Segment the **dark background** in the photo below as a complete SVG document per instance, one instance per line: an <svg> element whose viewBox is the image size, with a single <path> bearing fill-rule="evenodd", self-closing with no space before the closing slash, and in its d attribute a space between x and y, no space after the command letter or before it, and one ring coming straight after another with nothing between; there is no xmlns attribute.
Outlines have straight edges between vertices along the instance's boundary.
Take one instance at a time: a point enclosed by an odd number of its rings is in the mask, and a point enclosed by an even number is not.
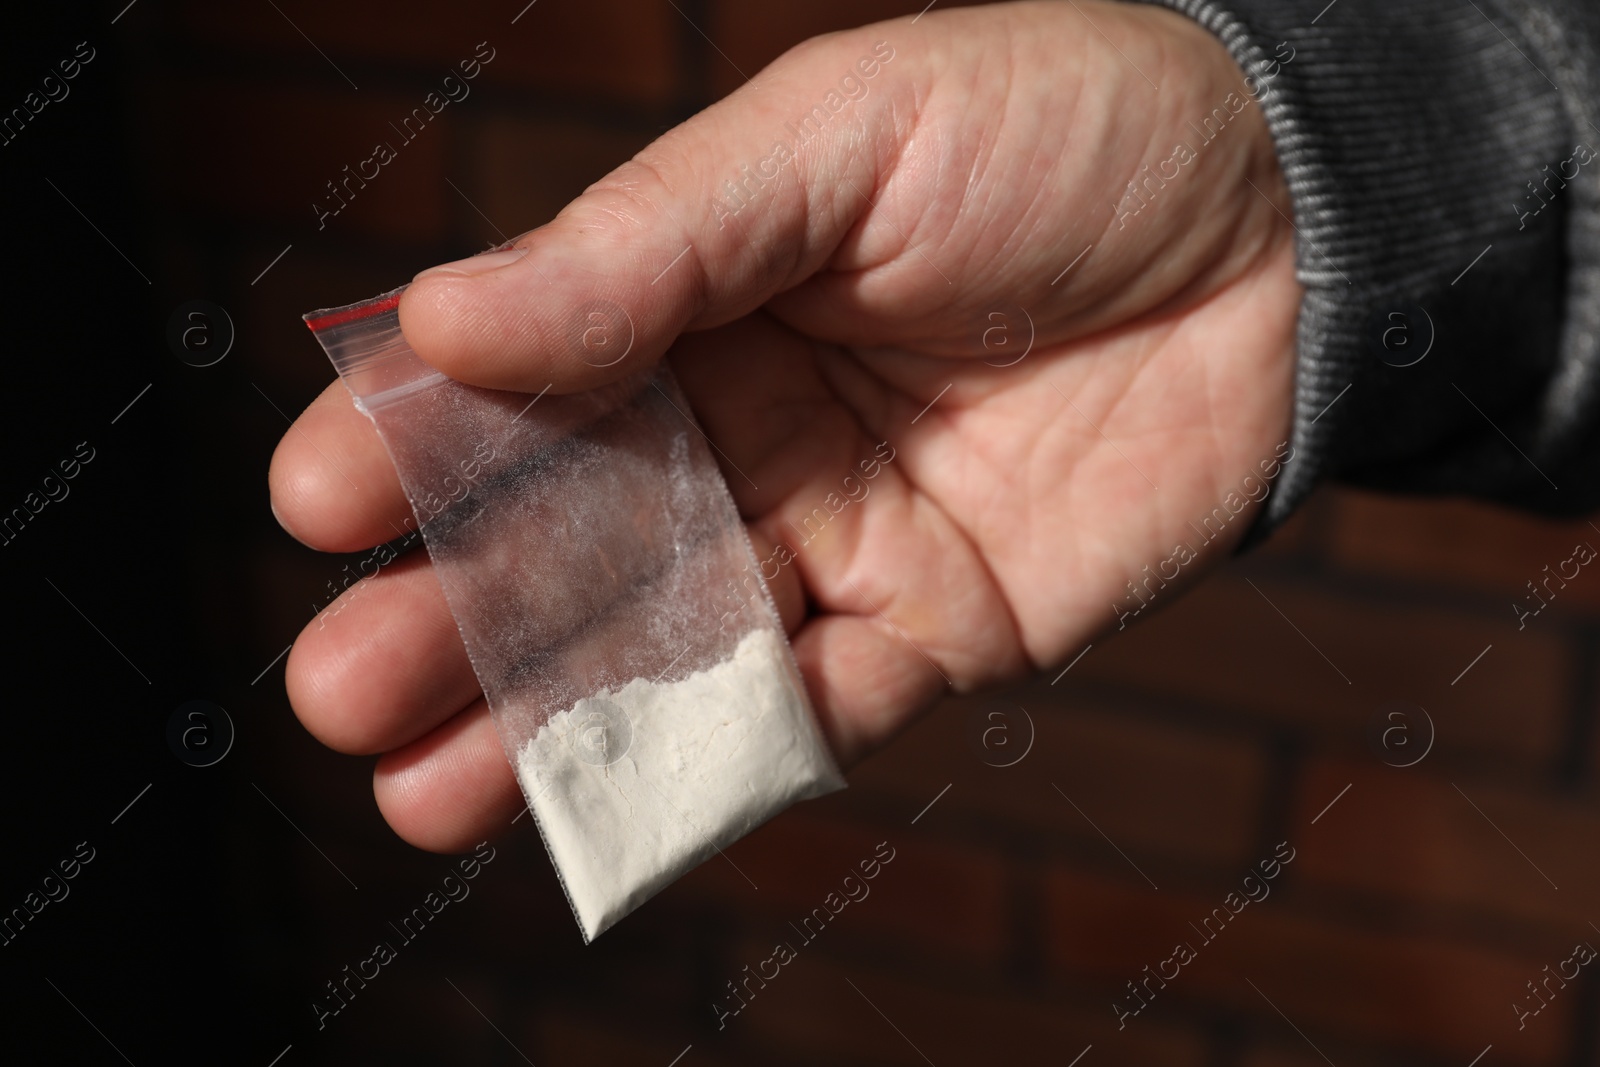
<svg viewBox="0 0 1600 1067"><path fill-rule="evenodd" d="M275 441L332 374L298 315L394 287L423 265L480 250L547 219L583 186L809 34L918 10L920 2L744 4L720 0L458 0L450 4L119 1L105 5L32 5L0 45L0 110L15 107L86 40L96 56L0 153L8 303L0 508L9 512L85 441L95 457L0 553L8 596L2 914L10 914L86 841L95 858L0 950L0 1059L30 1063L268 1063L707 1064L1133 1063L1159 1065L1595 1063L1596 982L1587 970L1519 1031L1512 1005L1584 940L1600 943L1600 821L1595 782L1600 575L1585 572L1520 632L1511 603L1597 529L1586 522L1551 524L1471 505L1324 491L1263 550L1228 566L1189 598L1002 699L952 701L852 775L852 790L794 809L729 851L759 889L714 860L585 948L529 821L510 827L472 886L320 1031L311 1003L453 869L454 860L409 849L377 817L367 761L328 753L300 729L285 701L281 655L351 560L306 551L268 513L265 471ZM1251 905L1120 1033L1111 1004L1286 839L1296 851L1265 902ZM719 1033L711 1005L883 840L897 851L879 879ZM319 232L311 203L484 40L497 57L350 205ZM225 708L237 737L215 766L186 766L166 737L175 709L194 699ZM220 363L191 367L166 338L173 312L194 299L224 308L236 336ZM1390 701L1411 701L1409 719L1382 719Z"/></svg>

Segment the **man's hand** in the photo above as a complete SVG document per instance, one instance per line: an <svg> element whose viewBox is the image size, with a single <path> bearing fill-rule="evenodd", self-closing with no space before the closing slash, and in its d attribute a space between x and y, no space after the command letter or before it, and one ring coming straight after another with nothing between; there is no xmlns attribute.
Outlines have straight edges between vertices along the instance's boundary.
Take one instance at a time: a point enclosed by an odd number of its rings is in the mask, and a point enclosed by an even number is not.
<svg viewBox="0 0 1600 1067"><path fill-rule="evenodd" d="M1165 10L1080 0L933 12L805 42L737 92L660 139L510 249L422 273L401 302L402 329L421 356L458 379L503 389L574 391L605 383L667 355L712 441L750 531L825 730L846 765L890 738L943 693L989 687L1066 660L1136 602L1127 584L1203 536L1193 526L1271 460L1288 433L1297 286L1288 201L1267 132L1239 68L1208 32ZM425 849L458 850L501 829L523 803L439 587L420 555L388 567L303 632L288 662L289 696L308 730L340 751L380 754L375 787L383 814L402 836ZM355 551L394 538L410 511L374 429L335 382L280 443L271 472L273 504L287 530L319 550ZM1235 543L1251 517L1243 511L1159 595L1166 600ZM633 332L624 358L583 346L595 322ZM882 465L864 482L863 460Z"/></svg>

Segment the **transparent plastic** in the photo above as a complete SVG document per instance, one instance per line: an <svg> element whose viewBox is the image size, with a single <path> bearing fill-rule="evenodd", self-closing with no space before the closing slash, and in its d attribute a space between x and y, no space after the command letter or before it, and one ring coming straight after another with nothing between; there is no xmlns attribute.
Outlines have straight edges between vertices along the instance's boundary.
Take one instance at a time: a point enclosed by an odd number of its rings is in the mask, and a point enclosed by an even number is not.
<svg viewBox="0 0 1600 1067"><path fill-rule="evenodd" d="M448 378L418 359L399 332L398 290L371 300L304 316L361 410L373 420L397 470L502 740L587 942L676 878L795 802L845 785L823 741L770 595L727 487L666 364L586 393L538 396L473 387ZM730 612L727 590L752 589L749 602Z"/></svg>

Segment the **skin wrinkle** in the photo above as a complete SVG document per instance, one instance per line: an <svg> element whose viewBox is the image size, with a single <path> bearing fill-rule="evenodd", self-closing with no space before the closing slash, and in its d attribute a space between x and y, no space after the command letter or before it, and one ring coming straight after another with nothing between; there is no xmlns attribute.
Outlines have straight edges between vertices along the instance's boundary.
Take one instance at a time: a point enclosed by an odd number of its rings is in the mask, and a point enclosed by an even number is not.
<svg viewBox="0 0 1600 1067"><path fill-rule="evenodd" d="M1055 153L1045 154L1036 149L1029 158L1023 173L1031 173L1039 160L1044 160L1044 173L1037 182L1033 199L1022 209L1010 235L1018 238L1014 247L1008 242L1002 246L1002 251L1020 249L1032 238L1040 235L1041 204L1056 194L1052 178L1061 168L1068 153L1068 145L1065 141ZM997 140L1014 108L1009 87L1015 72L1008 72L1007 91L1004 98L1005 105L994 127L994 135ZM1072 98L1072 108L1060 128L1070 131L1075 129L1081 102L1081 91L1075 91ZM991 199L997 198L998 188L991 188ZM1081 64L1075 66L1081 80Z"/></svg>
<svg viewBox="0 0 1600 1067"><path fill-rule="evenodd" d="M406 632L415 624L390 611L380 614L380 622L344 648L336 641L332 655L319 643L308 646L308 653L317 657L316 669L295 672L297 698L339 709L347 705L339 696L350 678L367 674L371 665L385 661L395 644L396 631ZM394 564L395 569L361 581L382 582L383 586L374 585L370 594L378 604L403 595L406 584L420 581L425 561L415 558ZM428 692L431 686L439 691L436 699L449 700L450 685L441 684L429 668L439 665L411 657L393 672L402 679L411 674L418 675L406 688L408 693ZM354 754L370 754L382 750L377 740L361 732L343 738L336 747ZM454 714L471 707L476 689L474 682L470 692L460 692ZM457 635L453 620L446 625L441 621L437 633L446 640ZM339 597L354 597L359 586L354 584ZM303 658L298 642L295 654ZM412 735L404 743L417 739Z"/></svg>
<svg viewBox="0 0 1600 1067"><path fill-rule="evenodd" d="M1282 239L1282 231L1270 228L1264 230L1250 222L1251 216L1273 211L1272 207L1261 202L1261 198L1253 195L1240 219L1231 227L1236 231L1255 234L1259 243L1243 252L1232 246L1217 248L1201 270L1196 272L1190 284L1181 288L1149 313L1152 319L1177 316L1182 312L1214 298L1226 290L1208 291L1208 280L1215 272L1226 270L1227 265L1236 259L1240 261L1237 271L1230 274L1237 280L1251 276L1277 249L1277 242ZM1275 188L1263 192L1282 192Z"/></svg>
<svg viewBox="0 0 1600 1067"><path fill-rule="evenodd" d="M1044 442L1042 433L1026 443L1026 452L1013 463L1002 465L986 462L985 466L990 476L983 481L994 497L1001 497L1007 485L1030 484L1035 480L1028 475L1030 465L1038 463ZM985 506L977 510L979 517L971 533L972 541L983 544L987 539L983 536L984 521L990 516L991 507ZM1031 508L1034 502L1029 493L1019 493L1018 497L1026 510ZM1019 528L1032 529L1033 525L1027 520L1026 511ZM1008 530L1015 529L1020 524L1005 522ZM974 455L983 460L980 449L972 448ZM1009 476L1012 471L1022 472L1016 476ZM997 589L1000 582L995 578Z"/></svg>
<svg viewBox="0 0 1600 1067"><path fill-rule="evenodd" d="M1164 318L1176 320L1187 310L1204 303L1219 295L1222 290L1210 291L1208 281L1198 275L1195 279L1175 292L1150 312L1150 318L1158 320ZM1204 266L1207 271L1221 269L1231 257L1231 253L1225 249L1214 253ZM1246 260L1247 267L1255 264L1262 257L1257 253Z"/></svg>
<svg viewBox="0 0 1600 1067"><path fill-rule="evenodd" d="M780 292L806 281L802 268L812 250L816 248L818 233L827 229L826 225L811 220L826 219L832 213L819 213L810 197L809 182L800 178L811 159L804 153L805 145L796 145L791 148L796 179L792 184L786 181L781 187L777 185L791 168L780 165L774 178L764 180L773 182L772 203L760 206L770 211L781 211L783 196L799 197L796 207L808 224L805 239L795 243L786 270L776 276L783 279L776 289ZM744 225L739 218L739 212L734 212L725 221L736 227ZM710 180L711 198L720 196L713 176ZM743 232L744 240L755 242L751 230L748 226ZM807 41L791 49L791 53L800 52L811 42ZM743 93L753 82L738 90ZM761 219L763 215L757 214L752 218ZM755 158L761 158L758 150Z"/></svg>
<svg viewBox="0 0 1600 1067"><path fill-rule="evenodd" d="M1022 645L1020 627L1011 602L968 531L911 479L909 472L901 471L914 509L919 500L945 519L950 530L956 533L980 568L988 586L1006 610L1012 647L1022 651L1025 659L1032 662ZM882 422L875 426L869 420L868 413L863 411L831 380L825 368L834 361L817 359L818 377L830 394L832 404L849 414L857 430L856 451L863 450L868 441L895 440L882 431ZM856 366L884 391L903 396L901 392L881 380L860 357L860 353L842 346L818 346L818 351L851 352ZM802 487L768 509L768 515L777 515L788 505L802 499L806 489ZM878 596L869 594L873 603L887 615L890 611L892 593L887 602ZM813 598L807 589L806 618L813 616ZM857 617L876 619L881 624L883 620L869 608ZM940 658L941 669L950 670L953 665ZM890 627L885 633L899 639L899 635ZM843 572L850 577L850 567L847 562ZM859 541L859 523L855 534ZM827 404L831 402L824 400L816 403Z"/></svg>
<svg viewBox="0 0 1600 1067"><path fill-rule="evenodd" d="M1207 467L1213 472L1211 496L1219 501L1234 488L1240 475L1222 468L1222 443L1234 432L1234 428L1218 421L1217 413L1222 406L1214 399L1218 394L1212 386L1213 369L1207 361L1197 359L1196 363L1207 378L1206 383L1208 431L1213 460ZM1270 257L1278 248L1278 241L1263 240L1262 245L1241 270L1235 282L1198 302L1205 302L1233 295L1238 286L1256 284L1257 270L1262 261ZM1144 358L1170 344L1170 337L1180 329L1179 313L1181 309L1167 310L1167 329L1158 335L1148 338L1145 348L1138 355ZM1280 242L1291 231L1278 231ZM1130 389L1134 383L1130 379L1126 387Z"/></svg>
<svg viewBox="0 0 1600 1067"><path fill-rule="evenodd" d="M912 509L920 501L944 519L950 529L954 531L976 564L988 587L1005 610L1010 646L1021 653L1029 665L1033 662L1022 641L1022 632L1015 608L969 530L913 479L909 468L901 468L901 475L908 490ZM851 414L859 428L870 431L871 440L893 440L881 427L867 424L861 411L824 376L824 382L833 394L839 406ZM872 603L887 617L894 602L894 595L891 590L885 597L871 595ZM959 674L945 657L937 657L942 669ZM846 564L842 571L852 581L850 564ZM927 645L930 657L934 659L935 646ZM870 617L885 622L876 611ZM865 367L865 363L858 358L858 364Z"/></svg>
<svg viewBox="0 0 1600 1067"><path fill-rule="evenodd" d="M381 756L374 770L374 789L381 811L402 836L401 826L434 825L424 847L441 852L457 852L470 847L489 817L509 819L523 803L503 747L490 727L486 704L481 696L464 711L446 721L438 729L450 732L450 743L436 744L426 738ZM483 790L484 776L475 772L486 748L492 752L491 772L501 775L492 790Z"/></svg>
<svg viewBox="0 0 1600 1067"><path fill-rule="evenodd" d="M864 410L858 402L855 408L843 405L854 412L861 426L873 433L888 422L895 399L902 395L901 391L873 370L872 352L879 350L820 344L816 347L815 367L826 388L835 396L846 396L846 388L841 375L852 372L857 374L862 383L857 389L866 388L872 391L875 402L875 410ZM889 440L883 436L877 436L876 440Z"/></svg>
<svg viewBox="0 0 1600 1067"><path fill-rule="evenodd" d="M928 102L924 88L915 79L906 91L911 95L911 114L907 121L910 131L900 135L901 123L897 120L900 113L896 108L900 93L890 97L891 119L889 127L896 135L891 143L894 150L888 159L878 160L870 189L874 195L874 200L881 204L881 196L889 191L883 184L883 175L887 173L892 176L902 171L907 156L918 143L919 131L925 115ZM901 255L903 252L885 258L879 263L857 271L859 275L875 267L888 265Z"/></svg>
<svg viewBox="0 0 1600 1067"><path fill-rule="evenodd" d="M1123 377L1110 402L1096 409L1094 414L1084 411L1097 425L1104 426L1138 383L1140 375L1144 373L1153 355L1168 343L1169 332L1153 338L1143 338L1139 349L1127 355L1135 365L1135 369ZM1073 431L1066 428L1074 422L1082 428L1076 436L1077 440L1098 438L1098 432L1084 422L1072 408L1062 403L1062 417L1054 423L1068 436L1069 445L1064 446L1070 452L1082 451L1069 443L1074 440ZM1070 389L1063 389L1062 393L1071 398L1073 403L1083 408L1082 394L1075 395ZM1005 587L997 581L997 587L1009 605ZM1036 444L1043 451L1044 433ZM1072 343L1092 343L1094 335L1081 341ZM1140 477L1130 469L1128 477ZM1116 329L1102 333L1115 334Z"/></svg>
<svg viewBox="0 0 1600 1067"><path fill-rule="evenodd" d="M907 156L917 144L919 130L923 121L927 102L918 83L913 81L909 88L889 96L889 116L884 125L885 131L879 138L888 137L891 151L887 158L877 158L871 189L875 200L888 191L883 182L883 174L895 175L904 168ZM896 253L857 271L859 275L873 268L888 265L901 253ZM906 115L902 97L908 93L911 97L910 114Z"/></svg>
<svg viewBox="0 0 1600 1067"><path fill-rule="evenodd" d="M1008 232L997 254L1007 256L1020 254L1021 250L1035 242L1061 239L1060 235L1054 234L1045 228L1049 225L1045 216L1045 204L1053 194L1048 178L1060 169L1062 155L1058 154L1046 163L1046 177L1038 183L1038 188L1031 202L1022 210Z"/></svg>
<svg viewBox="0 0 1600 1067"><path fill-rule="evenodd" d="M1048 229L1050 225L1043 209L1045 201L1050 197L1058 195L1057 190L1063 183L1056 180L1073 154L1073 141L1070 132L1059 150L1049 161L1034 201L1029 207L1024 217L1029 219L1028 229L1021 237L1021 242L1059 240L1058 236ZM1066 117L1062 128L1068 131L1077 131L1087 124L1083 112L1084 102L1088 96L1086 83L1088 62L1079 56L1079 62L1073 65L1077 83L1072 90L1072 106ZM1097 244L1105 237L1103 230L1089 243Z"/></svg>
<svg viewBox="0 0 1600 1067"><path fill-rule="evenodd" d="M1091 59L1078 64L1076 68L1079 81L1078 90L1073 94L1074 110L1068 128L1075 130L1079 112L1085 97L1083 90ZM1116 214L1114 206L1099 231L1087 245L1101 246L1105 243L1116 219ZM1065 168L1073 147L1069 142L1052 160L1047 176L1056 174ZM1023 215L1025 221L1037 206L1042 206L1053 190L1046 181L1041 188L1033 203ZM1040 228L1045 222L1039 217L1023 240L1030 236L1040 236ZM1061 340L1075 340L1080 338L1068 332ZM1094 335L1090 333L1081 335L1085 339ZM1085 294L1086 303L1092 294Z"/></svg>
<svg viewBox="0 0 1600 1067"><path fill-rule="evenodd" d="M804 240L794 243L783 265L774 264L773 277L778 280L774 288L776 296L805 284L809 279L804 270L806 263L817 255L819 231L824 228L819 224L808 229ZM808 183L797 179L791 187L775 191L771 210L780 210L780 198L785 195L799 198L798 209L808 221L814 218ZM751 309L752 312L761 311L793 332L799 332L793 325L785 321L773 312L768 302ZM794 168L798 169L802 164L796 151ZM837 245L824 259L830 258L837 249ZM784 178L784 172L780 169L779 178Z"/></svg>
<svg viewBox="0 0 1600 1067"><path fill-rule="evenodd" d="M656 216L663 215L663 203L669 201L673 191L665 176L665 169L658 166L645 156L648 148L633 157L621 169L629 172L620 177L609 175L593 185L588 191L608 192L619 196L643 211ZM631 215L619 208L607 204L604 208L605 213L641 232L649 233L649 224L644 218ZM667 193L667 198L653 197L645 189L647 180ZM633 171L643 171L642 176L634 177Z"/></svg>
<svg viewBox="0 0 1600 1067"><path fill-rule="evenodd" d="M945 512L954 527L960 531L981 564L990 585L1006 608L1016 646L1021 651L1029 671L1042 670L1042 665L1036 662L1027 648L1022 636L1023 628L1005 587L979 547L984 541L980 530L989 508L975 509L978 517L971 530L949 513ZM997 475L987 483L997 495L1003 482L1012 481L1005 476L1006 467L989 464L988 469ZM1040 438L1031 443L1031 448L1036 456L1042 442ZM1025 505L1031 503L1024 498ZM975 455L978 449L971 449Z"/></svg>
<svg viewBox="0 0 1600 1067"><path fill-rule="evenodd" d="M907 256L916 257L916 265L926 267L912 250L916 245L915 234L923 220L920 216L907 222L896 208L901 182L895 179L902 173L903 159L897 159L887 181L883 180L883 169L876 170L870 183L859 191L847 185L848 195L859 202L858 214L852 230L855 246L874 243L891 249L874 263L852 271L860 282L870 282L872 273L892 273ZM869 240L869 235L876 235L876 241Z"/></svg>
<svg viewBox="0 0 1600 1067"><path fill-rule="evenodd" d="M951 229L957 228L968 206L974 203L973 191L983 187L982 177L988 166L995 163L992 147L1000 138L1005 127L1007 117L1005 104L1010 97L1011 71L1005 75L1005 87L1001 92L1002 106L999 114L980 126L981 132L978 142L971 148L963 194ZM984 68L979 64L972 72L967 90L962 99L962 114L972 114ZM991 202L998 190L991 187L991 194L984 204ZM978 216L983 218L983 212L979 209Z"/></svg>
<svg viewBox="0 0 1600 1067"><path fill-rule="evenodd" d="M1033 201L1020 211L1017 219L1001 242L997 255L1016 254L1033 240L1045 237L1043 204L1056 192L1050 179L1062 168L1069 148L1065 145L1058 151L1048 156L1035 152L1024 171L1031 171L1036 160L1046 158L1045 173L1037 183ZM973 171L969 173L968 190L981 186L983 176L995 161L988 149L990 141L998 141L1014 109L1011 87L1015 79L1015 45L1004 52L1007 69L1004 78L1005 90L1001 93L1002 109L993 124L984 127L984 138L975 154ZM1083 63L1076 63L1073 67L1079 81L1072 97L1072 108L1061 128L1075 130L1082 99ZM983 206L1001 198L1001 186L997 183L989 185L989 194ZM963 212L970 199L963 198Z"/></svg>
<svg viewBox="0 0 1600 1067"><path fill-rule="evenodd" d="M670 219L682 238L684 230L679 220L664 208L674 194L663 168L658 166L641 152L621 168L627 172L618 178L615 172L591 186L589 191L610 193L656 216ZM695 270L695 282L689 287L690 305L694 310L689 319L692 327L709 302L709 278L700 260L700 253L685 236L689 251L684 257L689 263L678 262L671 267L675 271L686 268ZM637 231L647 234L652 233L651 224L607 202L601 209L603 214ZM667 194L665 198L651 195L646 189L652 183ZM628 237L632 235L609 234L610 237Z"/></svg>
<svg viewBox="0 0 1600 1067"><path fill-rule="evenodd" d="M1013 651L1020 653L1028 670L1040 670L1028 653L1022 638L1022 630L1014 607L984 554L980 550L968 530L928 493L917 486L908 473L906 477L907 486L913 489L912 504L922 502L935 514L943 518L956 533L971 555L988 586L984 592L992 592L1004 608L1007 627L1008 643ZM946 658L940 665L956 677L952 678L957 692L964 691L960 683L960 674ZM922 643L931 653L937 651L937 646L927 642ZM874 598L886 616L889 609ZM895 598L891 594L889 600L891 606Z"/></svg>
<svg viewBox="0 0 1600 1067"><path fill-rule="evenodd" d="M793 243L785 269L771 272L774 278L779 279L774 287L779 294L804 284L811 279L803 268L815 254L819 246L818 235L832 227L821 220L831 219L833 203L824 211L811 198L810 181L797 179L792 185L774 189L773 202L763 206L769 211L782 211L782 196L798 197L796 208L807 221L808 228L804 240ZM794 168L797 172L808 162L801 154L802 144L794 149ZM723 324L719 322L700 322L697 318L691 321L691 328L700 329ZM796 333L800 333L797 327L773 313L772 317ZM752 233L747 229L743 235L746 241L754 243ZM823 260L838 252L836 245ZM737 316L730 313L723 321L730 321ZM782 178L786 168L780 168L778 178ZM736 213L733 225L740 225Z"/></svg>
<svg viewBox="0 0 1600 1067"><path fill-rule="evenodd" d="M794 413L804 410L813 410L826 413L833 405L833 397L829 397L810 398L769 405L763 409L763 419L770 412L782 412L791 415L790 424L797 427L804 421L800 415ZM795 434L775 435L772 447L765 453L754 458L746 469L758 472L776 455L786 450L789 446L787 439ZM823 350L843 351L837 346L824 346L813 343L813 361L820 363L816 358L817 353ZM769 315L778 326L792 331L792 328ZM798 339L802 335L794 334Z"/></svg>
<svg viewBox="0 0 1600 1067"><path fill-rule="evenodd" d="M1292 239L1292 231L1278 231L1278 240L1263 240L1261 249L1240 275L1240 279L1231 289L1243 285L1258 285L1261 275L1257 273L1262 263L1277 251L1281 242ZM1206 405L1214 456L1220 457L1223 451L1222 442L1226 440L1233 428L1220 422L1217 415L1223 406L1214 399L1217 395L1214 391L1207 394L1211 401ZM1213 462L1209 468L1214 472L1213 496L1220 499L1238 483L1226 481L1230 477L1241 477L1236 474L1225 473L1219 462ZM1249 514L1253 517L1258 509L1253 501ZM1285 435L1286 440L1290 431L1286 428ZM1208 375L1211 368L1205 364Z"/></svg>

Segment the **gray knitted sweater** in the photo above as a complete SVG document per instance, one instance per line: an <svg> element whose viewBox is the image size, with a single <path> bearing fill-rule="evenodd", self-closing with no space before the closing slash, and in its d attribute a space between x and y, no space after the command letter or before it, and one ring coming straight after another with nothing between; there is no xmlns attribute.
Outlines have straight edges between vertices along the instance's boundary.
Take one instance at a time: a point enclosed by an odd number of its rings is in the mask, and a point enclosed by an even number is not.
<svg viewBox="0 0 1600 1067"><path fill-rule="evenodd" d="M1148 0L1186 14L1216 34L1247 73L1271 73L1271 91L1260 96L1295 209L1298 273L1307 290L1299 315L1292 462L1286 465L1251 540L1282 522L1320 480L1330 479L1375 488L1474 495L1553 514L1581 514L1600 506L1600 90L1600 0Z"/></svg>

